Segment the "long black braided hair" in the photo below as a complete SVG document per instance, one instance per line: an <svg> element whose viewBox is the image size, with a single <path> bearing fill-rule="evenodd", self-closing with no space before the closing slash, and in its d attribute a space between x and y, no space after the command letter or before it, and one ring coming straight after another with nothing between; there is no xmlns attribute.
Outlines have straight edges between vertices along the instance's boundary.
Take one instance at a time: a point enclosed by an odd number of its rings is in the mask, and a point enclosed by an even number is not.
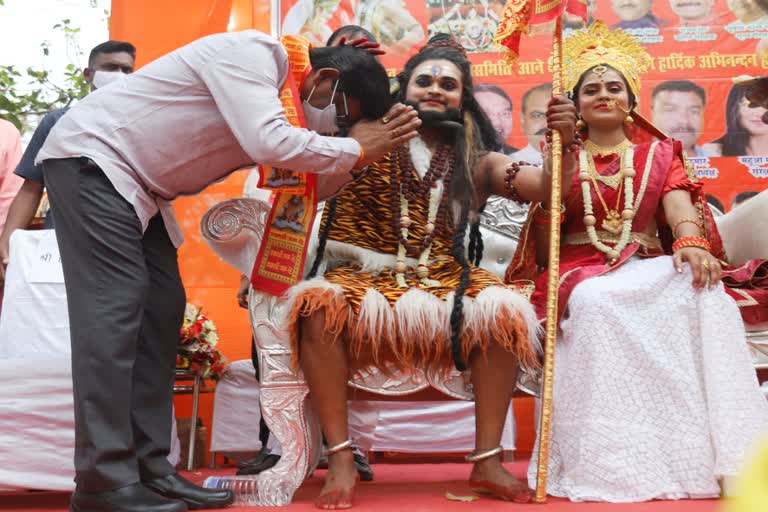
<svg viewBox="0 0 768 512"><path fill-rule="evenodd" d="M464 316L463 297L470 284L471 264L478 265L482 258L483 242L479 227L480 211L472 211L476 198L472 171L479 157L487 151L499 151L502 145L497 132L475 98L470 62L463 47L448 34L436 34L418 53L409 59L399 77L398 101L406 102L407 86L416 67L427 60L446 60L454 64L461 72L463 92L459 122L445 122L441 127L452 131L456 165L450 185L450 203L457 205L459 213L454 219L456 226L452 246L452 255L462 267L459 284L454 292L454 301L450 317L451 333L451 351L456 368L462 372L468 367L462 357L461 336ZM466 255L465 240L469 224L469 261Z"/></svg>
<svg viewBox="0 0 768 512"><path fill-rule="evenodd" d="M327 201L326 206L328 210L325 224L323 225L319 234L319 240L315 258L307 275L307 279L311 279L317 276L321 264L323 259L328 238L336 211L337 205L337 198L333 197Z"/></svg>

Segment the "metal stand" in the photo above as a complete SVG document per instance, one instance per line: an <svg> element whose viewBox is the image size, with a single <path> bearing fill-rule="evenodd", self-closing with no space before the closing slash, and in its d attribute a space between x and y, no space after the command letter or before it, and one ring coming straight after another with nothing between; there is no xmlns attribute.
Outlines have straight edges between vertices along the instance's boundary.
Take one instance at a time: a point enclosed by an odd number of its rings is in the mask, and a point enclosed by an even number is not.
<svg viewBox="0 0 768 512"><path fill-rule="evenodd" d="M188 454L186 470L191 472L194 468L195 439L199 406L199 399L200 393L209 393L214 391L214 386L205 386L205 380L196 372L186 369L176 368L176 381L192 381L192 385L186 384L174 384L174 394L192 394L192 408L188 450Z"/></svg>

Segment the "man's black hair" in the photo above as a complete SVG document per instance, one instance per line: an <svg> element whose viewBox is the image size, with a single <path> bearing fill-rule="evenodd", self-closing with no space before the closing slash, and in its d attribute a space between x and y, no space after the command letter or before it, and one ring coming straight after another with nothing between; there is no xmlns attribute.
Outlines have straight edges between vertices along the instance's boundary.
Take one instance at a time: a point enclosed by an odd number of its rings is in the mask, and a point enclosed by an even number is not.
<svg viewBox="0 0 768 512"><path fill-rule="evenodd" d="M372 42L377 42L376 38L371 32L359 25L344 25L333 32L326 42L326 46L333 46L341 37L345 37L348 40L363 37Z"/></svg>
<svg viewBox="0 0 768 512"><path fill-rule="evenodd" d="M385 69L376 56L363 49L347 46L330 46L332 47L314 48L310 49L310 61L313 69L332 68L339 70L339 91L343 91L349 97L354 97L360 101L363 116L368 119L374 119L382 117L389 109L393 102L392 98L389 92L389 79Z"/></svg>
<svg viewBox="0 0 768 512"><path fill-rule="evenodd" d="M658 94L665 91L684 92L694 92L701 100L704 105L706 102L706 92L701 86L689 80L667 80L656 85L653 90L651 98L653 102Z"/></svg>
<svg viewBox="0 0 768 512"><path fill-rule="evenodd" d="M497 85L488 83L478 83L474 85L474 90L475 94L482 92L487 92L495 94L503 98L508 104L510 109L514 108L513 107L513 103L511 99L504 89Z"/></svg>
<svg viewBox="0 0 768 512"><path fill-rule="evenodd" d="M96 56L100 54L107 54L123 52L130 54L135 60L136 53L136 49L134 45L128 42L113 40L109 40L94 47L89 54L88 63L88 67L93 67Z"/></svg>

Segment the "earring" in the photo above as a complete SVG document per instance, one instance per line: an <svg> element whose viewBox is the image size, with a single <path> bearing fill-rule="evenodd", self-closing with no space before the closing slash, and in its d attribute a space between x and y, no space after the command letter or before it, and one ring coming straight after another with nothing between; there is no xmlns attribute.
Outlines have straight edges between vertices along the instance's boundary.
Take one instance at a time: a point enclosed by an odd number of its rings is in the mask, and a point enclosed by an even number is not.
<svg viewBox="0 0 768 512"><path fill-rule="evenodd" d="M631 115L631 111L625 118L624 123L629 124L635 123L634 122L634 120L632 116Z"/></svg>
<svg viewBox="0 0 768 512"><path fill-rule="evenodd" d="M587 126L586 124L581 117L579 117L576 122L576 127L579 131L584 130Z"/></svg>

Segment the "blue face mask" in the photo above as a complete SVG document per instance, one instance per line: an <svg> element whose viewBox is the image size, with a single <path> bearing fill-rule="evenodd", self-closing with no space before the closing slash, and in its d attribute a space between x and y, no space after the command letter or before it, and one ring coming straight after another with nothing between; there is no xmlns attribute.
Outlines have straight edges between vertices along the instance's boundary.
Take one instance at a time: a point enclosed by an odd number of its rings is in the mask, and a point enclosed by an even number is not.
<svg viewBox="0 0 768 512"><path fill-rule="evenodd" d="M340 132L337 110L334 100L338 86L338 81L335 81L329 105L321 109L313 106L308 102L315 90L316 86L313 87L307 99L303 101L302 106L305 116L306 124L308 129L324 135L334 135ZM343 103L346 111L347 109L346 95L342 92Z"/></svg>

